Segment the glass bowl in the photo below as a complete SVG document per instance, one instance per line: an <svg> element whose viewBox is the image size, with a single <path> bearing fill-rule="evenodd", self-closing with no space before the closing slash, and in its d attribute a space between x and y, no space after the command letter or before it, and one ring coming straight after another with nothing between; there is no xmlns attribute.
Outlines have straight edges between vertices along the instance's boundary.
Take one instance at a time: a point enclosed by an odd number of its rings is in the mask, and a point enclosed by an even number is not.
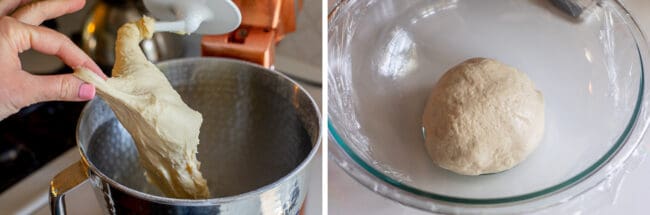
<svg viewBox="0 0 650 215"><path fill-rule="evenodd" d="M647 78L644 74L648 51L644 37L636 23L623 6L617 1L602 1L580 22L566 15L546 0L495 0L491 1L451 0L419 0L409 1L393 0L371 1L349 0L339 2L329 15L328 125L330 142L330 157L355 179L377 193L404 204L427 211L459 213L509 213L539 210L572 199L601 182L622 165L638 145L648 126L647 93L645 85ZM538 148L525 160L514 168L500 173L477 176L463 176L440 168L432 162L424 147L421 118L428 94L440 76L454 65L473 57L493 58L519 69L530 77L545 97L545 134Z"/></svg>

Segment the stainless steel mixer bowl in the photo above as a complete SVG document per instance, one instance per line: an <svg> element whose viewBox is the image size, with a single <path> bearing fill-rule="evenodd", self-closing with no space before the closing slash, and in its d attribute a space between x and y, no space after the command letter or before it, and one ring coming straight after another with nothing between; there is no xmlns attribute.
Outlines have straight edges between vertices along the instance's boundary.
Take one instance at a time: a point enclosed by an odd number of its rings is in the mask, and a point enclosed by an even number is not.
<svg viewBox="0 0 650 215"><path fill-rule="evenodd" d="M200 200L178 199L163 197L155 187L146 182L143 169L139 164L137 151L129 134L121 125L110 108L102 99L97 98L89 102L82 113L78 124L77 138L82 160L62 172L52 180L51 203L53 213L65 213L63 194L78 184L89 178L100 201L108 214L297 214L305 198L307 183L307 167L320 146L320 113L313 99L297 84L282 74L243 61L215 58L191 58L163 62L158 65L187 104L203 114L204 120L201 128L198 158L201 163L201 171L207 180L213 196L209 199Z"/></svg>
<svg viewBox="0 0 650 215"><path fill-rule="evenodd" d="M101 0L96 2L87 16L82 29L81 47L96 63L109 72L115 62L115 43L119 27L128 22L133 22L138 20L144 15L149 15L145 8L141 0ZM146 39L141 42L140 46L147 59L153 62L157 62L181 57L184 53L184 42L185 38L181 35L167 32L155 32L151 39Z"/></svg>

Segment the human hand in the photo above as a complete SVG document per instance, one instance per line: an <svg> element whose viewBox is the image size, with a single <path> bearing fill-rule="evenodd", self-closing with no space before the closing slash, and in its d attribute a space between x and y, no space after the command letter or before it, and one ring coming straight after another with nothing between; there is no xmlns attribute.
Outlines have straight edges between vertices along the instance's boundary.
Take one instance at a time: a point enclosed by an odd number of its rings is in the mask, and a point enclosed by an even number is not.
<svg viewBox="0 0 650 215"><path fill-rule="evenodd" d="M43 21L77 11L84 6L86 0L47 0L30 2L29 0L0 0L0 120L1 120L18 111L22 108L37 102L57 100L68 101L83 101L92 99L95 94L95 88L90 84L86 83L70 74L40 76L42 75L33 75L23 70L18 54L26 50L32 49L50 55L55 55L71 68L86 67L105 79L106 77L94 61L80 49L66 36L48 28L39 26Z"/></svg>

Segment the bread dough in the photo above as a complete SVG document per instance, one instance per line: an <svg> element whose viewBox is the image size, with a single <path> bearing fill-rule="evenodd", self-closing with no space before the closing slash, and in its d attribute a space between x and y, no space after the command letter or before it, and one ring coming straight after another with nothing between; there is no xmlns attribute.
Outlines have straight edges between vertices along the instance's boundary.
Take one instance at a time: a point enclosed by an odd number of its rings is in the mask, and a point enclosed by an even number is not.
<svg viewBox="0 0 650 215"><path fill-rule="evenodd" d="M443 75L432 91L426 105L422 120L425 131L425 144L428 152L433 161L441 167L463 175L476 175L499 172L509 169L521 162L537 147L543 136L544 120L544 100L541 92L536 90L532 81L523 73L496 60L481 58L474 58L466 61L452 68Z"/></svg>
<svg viewBox="0 0 650 215"><path fill-rule="evenodd" d="M116 44L116 61L112 71L113 77L105 81L88 69L81 68L76 70L74 75L85 81L95 85L99 96L103 98L113 110L119 120L133 138L139 154L140 162L146 170L145 174L148 181L156 186L168 197L183 198L209 198L209 192L206 182L199 170L200 164L196 157L200 128L202 121L202 115L185 104L161 71L153 64L147 60L139 45L140 41L146 38L151 38L153 31L153 19L145 17L135 23L128 23L119 28Z"/></svg>

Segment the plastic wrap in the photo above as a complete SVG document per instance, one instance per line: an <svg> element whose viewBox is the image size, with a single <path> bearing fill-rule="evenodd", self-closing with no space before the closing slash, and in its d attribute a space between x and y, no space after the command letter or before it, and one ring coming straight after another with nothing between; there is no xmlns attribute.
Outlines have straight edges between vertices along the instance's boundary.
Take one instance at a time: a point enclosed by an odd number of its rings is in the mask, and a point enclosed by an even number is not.
<svg viewBox="0 0 650 215"><path fill-rule="evenodd" d="M548 208L539 210L534 214L556 214L560 213L565 214L602 214L603 207L614 207L618 202L619 196L627 176L634 171L645 162L648 155L648 147L650 147L647 139L644 134L639 140L640 144L636 147L628 157L619 163L610 163L607 167L610 172L608 176L594 186L586 190L581 194L557 203L557 204ZM614 44L615 37L613 35L615 20L612 18L615 14L606 3L600 3L589 8L588 12L579 17L580 22L588 22L592 19L602 21L601 36L600 38L605 46L610 46ZM609 48L610 52L607 52L608 59L614 58L613 48ZM641 112L642 118L647 119L648 117L647 111ZM644 109L648 109L648 100L642 103ZM648 125L642 123L637 125L646 130ZM641 33L640 37L645 37ZM627 13L628 16L632 16Z"/></svg>
<svg viewBox="0 0 650 215"><path fill-rule="evenodd" d="M432 212L471 214L512 214L527 213L550 214L564 213L583 214L597 213L602 206L615 204L622 182L648 155L641 143L649 124L649 96L647 84L650 80L645 73L648 54L646 40L635 21L618 1L603 1L582 13L577 20L556 8L548 1L473 1L451 0L427 1L362 1L350 0L339 2L329 15L329 117L328 122L331 158L351 176L374 192L405 205ZM553 142L540 147L537 153L514 169L501 173L474 178L460 177L442 172L433 176L426 171L440 171L431 166L419 136L418 123L426 96L442 71L469 57L492 57L527 72L549 101L550 106L565 108L549 110L546 142ZM554 171L579 172L576 176L550 186L542 185L547 174ZM592 138L595 143L571 152L573 140L567 141L564 135ZM567 119L584 121L579 128L564 125ZM517 192L523 185L542 188L530 188L533 192ZM509 174L523 176L510 181L504 180ZM585 163L563 168L564 162ZM538 171L533 167L543 167L545 163L553 167ZM492 194L492 190L504 192L503 197ZM527 184L516 179L539 180ZM589 153L598 154L598 159L590 160Z"/></svg>
<svg viewBox="0 0 650 215"><path fill-rule="evenodd" d="M610 176L609 176L596 185L590 188L583 193L579 195L560 202L548 208L541 209L533 213L538 215L563 214L605 214L602 209L608 207L615 207L618 201L622 187L625 186L626 177L631 173L635 171L638 166L645 162L648 154L647 150L648 144L643 142L643 145L634 151L633 153L623 165L612 171Z"/></svg>

